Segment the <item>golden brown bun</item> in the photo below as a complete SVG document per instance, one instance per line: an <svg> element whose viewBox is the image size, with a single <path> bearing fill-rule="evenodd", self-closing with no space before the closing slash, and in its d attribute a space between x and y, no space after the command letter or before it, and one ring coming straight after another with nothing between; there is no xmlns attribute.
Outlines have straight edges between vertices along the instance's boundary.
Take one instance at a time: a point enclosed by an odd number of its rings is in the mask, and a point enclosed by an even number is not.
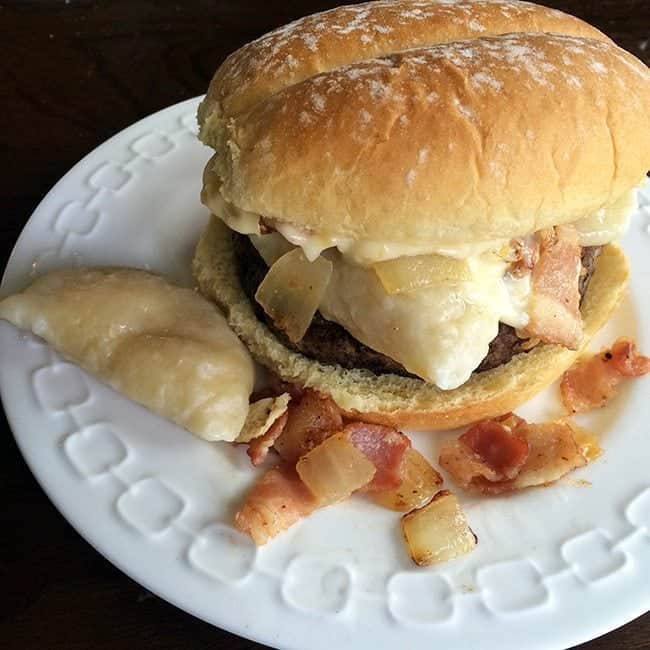
<svg viewBox="0 0 650 650"><path fill-rule="evenodd" d="M211 122L243 111L280 90L315 75L346 64L377 57L403 50L470 38L489 36L512 32L550 32L608 40L600 31L579 19L556 10L525 2L513 2L508 0L440 2L417 0L401 0L340 7L321 13L307 16L267 34L231 54L215 74L199 113L199 120L202 126L201 137L207 144L211 143Z"/></svg>
<svg viewBox="0 0 650 650"><path fill-rule="evenodd" d="M379 376L365 370L347 370L337 366L325 365L286 348L255 315L252 305L242 290L236 274L230 230L218 219L212 216L211 222L199 242L194 261L194 274L202 293L215 301L224 311L230 325L258 361L285 380L329 394L348 415L372 422L387 424L401 428L427 430L440 430L453 428L510 411L546 387L571 365L591 338L606 321L622 297L628 278L628 265L622 250L614 245L606 246L599 257L582 305L585 333L581 350L572 351L557 345L539 345L528 353L516 355L510 362L492 370L472 375L469 381L457 389L445 391L417 379L388 375Z"/></svg>
<svg viewBox="0 0 650 650"><path fill-rule="evenodd" d="M641 182L650 166L650 70L633 56L608 42L547 34L517 34L455 42L407 52L334 70L289 87L227 122L222 132L214 176L224 197L239 208L326 234L360 239L458 244L516 237L553 225L571 222L612 203Z"/></svg>

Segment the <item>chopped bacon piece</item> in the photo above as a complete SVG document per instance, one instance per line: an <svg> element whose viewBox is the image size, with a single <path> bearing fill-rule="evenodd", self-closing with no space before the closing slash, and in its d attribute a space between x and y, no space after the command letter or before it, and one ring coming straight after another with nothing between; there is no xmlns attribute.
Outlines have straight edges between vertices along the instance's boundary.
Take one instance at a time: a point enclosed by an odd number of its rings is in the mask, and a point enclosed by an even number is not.
<svg viewBox="0 0 650 650"><path fill-rule="evenodd" d="M513 255L511 271L515 276L521 276L530 272L538 262L540 253L540 243L538 238L532 237L512 239Z"/></svg>
<svg viewBox="0 0 650 650"><path fill-rule="evenodd" d="M509 419L513 427L510 433L504 430L498 431L494 424L503 426L503 422L486 421L480 422L457 440L443 446L440 455L440 463L458 484L465 489L486 494L497 494L554 482L573 469L584 465L599 454L594 438L587 439L587 434L567 422L561 421L539 424L528 423L516 416L511 416L517 419ZM504 445L509 451L494 450L500 445ZM510 449L513 439L518 439L517 443ZM475 451L482 448L485 457ZM485 434L485 442L479 439ZM491 422L490 426L486 427L486 422Z"/></svg>
<svg viewBox="0 0 650 650"><path fill-rule="evenodd" d="M540 240L540 256L532 271L531 286L531 293L528 310L530 319L525 331L530 338L538 338L547 343L556 343L571 349L577 349L582 339L582 320L579 308L580 303L579 282L581 267L581 250L576 230L571 226L560 226L538 232Z"/></svg>
<svg viewBox="0 0 650 650"><path fill-rule="evenodd" d="M561 397L565 406L570 413L579 413L602 407L613 395L622 378L612 363L603 355L597 355L579 363L564 373L560 385Z"/></svg>
<svg viewBox="0 0 650 650"><path fill-rule="evenodd" d="M328 437L341 430L343 424L340 410L331 398L325 397L314 391L305 390L301 397L292 400L289 408L286 426L274 445L276 450L284 460L292 464Z"/></svg>
<svg viewBox="0 0 650 650"><path fill-rule="evenodd" d="M513 480L490 483L481 477L472 485L475 489L485 494L499 494L516 490L553 483L573 469L586 465L589 460L577 440L573 428L566 422L559 421L541 424L526 424L519 431L525 437L530 447L530 451L528 459L517 476Z"/></svg>
<svg viewBox="0 0 650 650"><path fill-rule="evenodd" d="M458 440L454 440L444 444L440 450L439 459L440 466L450 474L455 482L461 487L469 490L481 477L491 482L496 482L504 480L504 476L498 473L476 455L469 447Z"/></svg>
<svg viewBox="0 0 650 650"><path fill-rule="evenodd" d="M622 376L629 377L636 377L641 376L650 372L650 357L645 356L638 353L635 343L629 339L622 337L615 341L611 349L612 363L616 369Z"/></svg>
<svg viewBox="0 0 650 650"><path fill-rule="evenodd" d="M528 457L529 449L528 444L525 439L512 432L500 422L489 420L485 420L476 424L461 436L459 440L469 448L498 475L508 479L514 478L519 472Z"/></svg>
<svg viewBox="0 0 650 650"><path fill-rule="evenodd" d="M248 443L252 440L265 434L273 423L287 411L290 398L287 392L277 397L266 397L250 403L248 413L244 424L240 432L235 441L237 443Z"/></svg>
<svg viewBox="0 0 650 650"><path fill-rule="evenodd" d="M267 456L269 451L277 439L282 434L288 419L288 411L285 411L270 427L264 434L250 441L247 451L253 465L258 466L264 461Z"/></svg>
<svg viewBox="0 0 650 650"><path fill-rule="evenodd" d="M243 506L235 515L235 528L251 537L257 545L262 545L275 536L318 508L317 501L298 476L294 468L289 466L280 466L267 471L252 487Z"/></svg>
<svg viewBox="0 0 650 650"><path fill-rule="evenodd" d="M376 472L371 482L362 489L362 491L373 492L398 487L402 481L401 470L401 464L404 453L411 445L409 439L403 434L391 427L360 422L354 422L345 426L343 433L352 444L368 458L376 466Z"/></svg>
<svg viewBox="0 0 650 650"><path fill-rule="evenodd" d="M611 348L580 362L564 373L560 385L562 400L568 411L574 413L583 412L604 406L607 401L615 394L617 385L626 377L640 376L650 372L650 358L639 354L633 341L625 338L619 338L614 343Z"/></svg>

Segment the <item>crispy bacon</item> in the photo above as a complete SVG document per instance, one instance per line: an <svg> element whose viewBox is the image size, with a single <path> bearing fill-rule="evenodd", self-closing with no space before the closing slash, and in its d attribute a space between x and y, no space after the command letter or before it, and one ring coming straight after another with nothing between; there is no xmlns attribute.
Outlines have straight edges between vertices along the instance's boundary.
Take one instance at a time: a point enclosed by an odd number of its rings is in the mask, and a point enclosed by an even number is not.
<svg viewBox="0 0 650 650"><path fill-rule="evenodd" d="M282 434L288 419L288 411L285 411L270 427L264 434L250 441L247 451L253 465L258 467L266 458L269 451L277 439Z"/></svg>
<svg viewBox="0 0 650 650"><path fill-rule="evenodd" d="M321 395L315 391L305 390L299 398L293 399L290 404L286 426L274 444L275 449L285 461L292 464L328 437L342 429L343 424L340 410L332 399Z"/></svg>
<svg viewBox="0 0 650 650"><path fill-rule="evenodd" d="M257 545L261 545L315 510L319 503L303 483L292 465L286 464L267 471L250 491L243 506L235 516L235 525L238 530L250 535ZM343 428L342 434L376 466L375 477L362 491L375 491L398 487L401 481L400 469L404 451L410 447L410 442L406 436L389 427L355 422ZM311 436L326 434L322 441L336 432L336 428L332 430L329 426L335 419L330 411L323 410L322 398L312 393L304 405L300 418L313 426L315 419L321 423L327 422L328 426L323 429L311 427ZM273 441L274 427L288 426L291 416L290 411L276 421L267 433L251 442L248 452L255 465L258 452L262 461ZM299 445L307 445L307 438L301 438ZM314 442L316 438L310 437L309 444ZM340 415L337 411L340 431ZM323 416L324 412L328 413L328 419Z"/></svg>
<svg viewBox="0 0 650 650"><path fill-rule="evenodd" d="M638 353L634 342L626 338L619 338L614 343L611 348L580 362L564 373L560 385L562 400L568 411L574 413L583 412L604 406L609 399L615 394L618 384L626 377L637 377L650 372L650 358Z"/></svg>
<svg viewBox="0 0 650 650"><path fill-rule="evenodd" d="M527 442L516 431L525 421L512 413L497 420L485 420L478 422L456 440L443 446L440 455L440 463L462 487L469 488L480 478L492 483L510 480L517 476L528 456L529 450Z"/></svg>
<svg viewBox="0 0 650 650"><path fill-rule="evenodd" d="M391 427L360 422L354 422L345 426L343 432L347 439L375 465L376 472L371 482L361 490L368 492L380 491L398 487L402 481L401 472L401 464L404 453L411 445L409 439L403 434Z"/></svg>
<svg viewBox="0 0 650 650"><path fill-rule="evenodd" d="M567 422L561 421L539 424L533 424L515 416L505 421L484 421L477 424L457 440L443 446L440 455L440 463L451 475L455 482L465 489L486 494L497 494L552 483L573 469L584 465L598 455L598 447L594 438Z"/></svg>
<svg viewBox="0 0 650 650"><path fill-rule="evenodd" d="M267 471L252 487L242 508L236 513L234 524L236 529L250 536L257 545L262 545L275 536L318 508L316 500L299 478L294 468L289 466L280 466Z"/></svg>
<svg viewBox="0 0 650 650"><path fill-rule="evenodd" d="M567 422L558 421L540 424L526 423L518 428L518 432L528 443L530 451L526 462L512 484L512 489L518 489L538 485L544 485L554 482L573 469L586 465L588 461L583 452L582 446L577 442L574 428Z"/></svg>
<svg viewBox="0 0 650 650"><path fill-rule="evenodd" d="M469 447L458 440L445 443L440 449L439 462L440 466L451 475L455 483L464 489L469 490L482 478L490 482L499 482L505 478L498 473L473 452Z"/></svg>
<svg viewBox="0 0 650 650"><path fill-rule="evenodd" d="M298 404L291 403L289 411L281 416L265 434L251 442L248 452L255 465L259 455L261 462L275 439L276 446L289 429L292 419L296 438L286 439L281 450L293 459L299 450L305 450L300 457L338 432L369 460L376 469L373 479L359 491L379 492L398 487L402 484L402 463L405 451L411 446L407 437L393 428L359 422L350 423L343 427L340 413L331 400L325 399L313 392L306 392ZM235 517L235 524L238 529L250 535L259 546L316 509L320 503L303 483L294 468L292 460L265 473L249 492L245 503ZM284 427L281 436L276 439L276 423L279 428Z"/></svg>
<svg viewBox="0 0 650 650"><path fill-rule="evenodd" d="M615 341L611 349L611 360L613 365L620 374L625 377L636 377L641 376L650 372L650 357L642 355L636 350L636 345L632 340L622 337Z"/></svg>
<svg viewBox="0 0 650 650"><path fill-rule="evenodd" d="M531 293L529 304L529 322L525 329L529 338L537 338L548 343L556 343L571 349L577 349L582 339L582 320L579 308L580 303L579 280L581 265L581 250L576 230L571 226L560 226L544 230L537 233L540 240L540 252L539 259L532 270Z"/></svg>
<svg viewBox="0 0 650 650"><path fill-rule="evenodd" d="M519 472L528 457L529 450L527 441L510 430L501 422L489 420L483 420L472 427L458 439L464 444L498 475L508 479L514 478Z"/></svg>
<svg viewBox="0 0 650 650"><path fill-rule="evenodd" d="M538 262L540 253L540 243L538 238L534 237L528 237L526 238L520 238L512 240L512 256L511 273L517 276L521 276L530 272Z"/></svg>

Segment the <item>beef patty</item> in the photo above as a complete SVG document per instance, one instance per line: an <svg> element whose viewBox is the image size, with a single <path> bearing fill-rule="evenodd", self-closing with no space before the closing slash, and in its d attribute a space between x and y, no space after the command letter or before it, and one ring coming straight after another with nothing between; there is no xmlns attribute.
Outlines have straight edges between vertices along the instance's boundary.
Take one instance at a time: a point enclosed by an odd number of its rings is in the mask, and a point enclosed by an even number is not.
<svg viewBox="0 0 650 650"><path fill-rule="evenodd" d="M297 343L291 342L282 331L275 327L274 323L257 302L254 296L268 269L267 265L247 236L232 233L238 277L245 293L253 305L258 318L263 321L286 347L326 364L337 364L345 368L363 368L378 374L395 374L403 376L415 376L406 371L402 365L389 357L366 346L356 339L338 324L327 320L317 311L304 337ZM527 351L521 346L526 342L516 335L514 328L500 322L498 334L490 344L488 353L475 372L486 371L508 362L514 355ZM580 281L580 294L583 295L594 269L595 260L601 247L584 247L582 251L583 272Z"/></svg>

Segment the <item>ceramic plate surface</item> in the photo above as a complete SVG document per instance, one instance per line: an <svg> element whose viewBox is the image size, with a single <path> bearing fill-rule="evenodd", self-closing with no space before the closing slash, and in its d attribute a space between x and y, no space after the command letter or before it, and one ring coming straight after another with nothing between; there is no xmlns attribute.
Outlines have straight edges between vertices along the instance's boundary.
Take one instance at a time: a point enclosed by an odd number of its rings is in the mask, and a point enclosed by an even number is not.
<svg viewBox="0 0 650 650"><path fill-rule="evenodd" d="M62 359L40 341L2 322L0 326L0 385L6 412L18 443L35 476L62 513L90 543L132 578L177 606L223 628L276 647L301 649L489 648L565 648L606 632L650 610L650 399L650 377L628 382L607 408L580 420L600 435L605 452L600 459L549 488L529 490L508 498L460 498L480 544L471 555L431 570L414 568L400 539L399 516L358 498L317 513L260 550L229 526L234 510L256 475L242 449L204 442L127 400ZM52 268L74 265L129 265L158 271L177 282L191 284L190 263L194 245L209 215L198 201L202 168L212 152L197 142L194 130L197 100L190 100L146 118L99 147L71 170L44 199L27 224L8 265L2 287L3 295L25 286L34 275ZM624 242L633 268L630 294L594 346L624 334L635 337L641 350L650 351L650 184L646 186ZM518 411L526 417L544 418L562 415L556 385ZM444 435L417 434L413 443L432 459Z"/></svg>

